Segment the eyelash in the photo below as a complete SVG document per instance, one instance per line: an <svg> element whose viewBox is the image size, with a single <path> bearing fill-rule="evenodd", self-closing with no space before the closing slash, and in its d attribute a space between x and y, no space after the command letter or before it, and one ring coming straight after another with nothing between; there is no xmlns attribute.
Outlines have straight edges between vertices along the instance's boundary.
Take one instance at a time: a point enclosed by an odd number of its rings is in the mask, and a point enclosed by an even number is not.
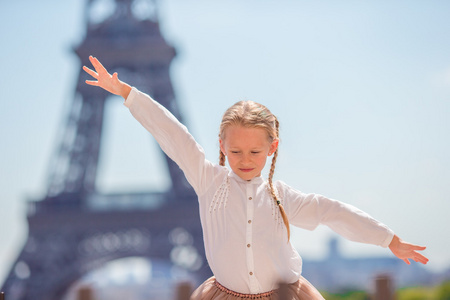
<svg viewBox="0 0 450 300"><path fill-rule="evenodd" d="M235 154L239 154L241 152L239 151L231 151L231 153ZM253 151L250 153L254 154L258 154L261 152L259 151Z"/></svg>

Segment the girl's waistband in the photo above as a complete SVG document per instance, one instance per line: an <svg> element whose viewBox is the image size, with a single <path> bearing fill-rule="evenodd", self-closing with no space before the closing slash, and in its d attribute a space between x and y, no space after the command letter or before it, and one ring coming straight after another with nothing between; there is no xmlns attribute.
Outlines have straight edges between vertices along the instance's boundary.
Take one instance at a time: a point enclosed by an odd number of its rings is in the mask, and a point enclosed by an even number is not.
<svg viewBox="0 0 450 300"><path fill-rule="evenodd" d="M259 299L261 298L270 296L274 294L277 290L271 290L271 291L258 294L244 294L240 293L230 290L223 286L216 280L214 282L216 286L220 291L225 292L225 293L236 297L248 299Z"/></svg>

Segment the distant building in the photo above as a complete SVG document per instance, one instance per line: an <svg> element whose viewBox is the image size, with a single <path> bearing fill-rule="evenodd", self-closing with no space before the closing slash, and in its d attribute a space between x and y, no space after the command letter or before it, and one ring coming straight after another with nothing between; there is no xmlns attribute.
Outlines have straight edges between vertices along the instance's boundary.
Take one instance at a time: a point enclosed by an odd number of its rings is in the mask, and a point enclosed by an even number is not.
<svg viewBox="0 0 450 300"><path fill-rule="evenodd" d="M331 292L336 292L346 290L369 290L373 288L374 278L379 275L389 275L393 280L396 288L408 286L423 285L430 285L443 280L443 274L436 274L430 272L420 264L416 263L408 265L398 258L382 256L380 257L350 258L343 256L339 250L338 238L331 238L329 244L329 255L322 260L312 260L304 259L303 268L303 275L316 287L321 290L325 290Z"/></svg>

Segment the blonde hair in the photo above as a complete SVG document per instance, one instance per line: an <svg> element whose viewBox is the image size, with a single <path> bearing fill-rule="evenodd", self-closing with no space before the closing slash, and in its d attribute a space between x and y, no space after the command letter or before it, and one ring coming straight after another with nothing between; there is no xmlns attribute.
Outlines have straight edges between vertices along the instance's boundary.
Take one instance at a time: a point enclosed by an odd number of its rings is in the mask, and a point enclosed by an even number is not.
<svg viewBox="0 0 450 300"><path fill-rule="evenodd" d="M269 109L263 105L252 101L241 101L236 103L228 109L224 113L220 127L219 138L223 141L225 138L225 131L227 127L234 125L250 128L260 128L266 130L270 142L280 137L279 136L279 123L275 115L271 113ZM290 238L290 231L289 222L285 211L275 191L273 184L273 178L278 152L278 147L273 154L271 166L268 177L269 191L272 198L276 203L279 208L283 221L287 229L288 242ZM219 164L224 167L226 158L224 153L220 149Z"/></svg>

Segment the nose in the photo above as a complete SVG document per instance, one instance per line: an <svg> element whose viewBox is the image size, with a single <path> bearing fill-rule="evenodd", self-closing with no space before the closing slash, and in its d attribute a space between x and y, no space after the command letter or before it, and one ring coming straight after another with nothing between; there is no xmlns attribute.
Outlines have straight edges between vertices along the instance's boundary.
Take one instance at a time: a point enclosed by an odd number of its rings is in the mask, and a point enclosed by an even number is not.
<svg viewBox="0 0 450 300"><path fill-rule="evenodd" d="M242 157L241 162L243 165L249 164L251 162L251 158L250 155L246 154L245 153Z"/></svg>

